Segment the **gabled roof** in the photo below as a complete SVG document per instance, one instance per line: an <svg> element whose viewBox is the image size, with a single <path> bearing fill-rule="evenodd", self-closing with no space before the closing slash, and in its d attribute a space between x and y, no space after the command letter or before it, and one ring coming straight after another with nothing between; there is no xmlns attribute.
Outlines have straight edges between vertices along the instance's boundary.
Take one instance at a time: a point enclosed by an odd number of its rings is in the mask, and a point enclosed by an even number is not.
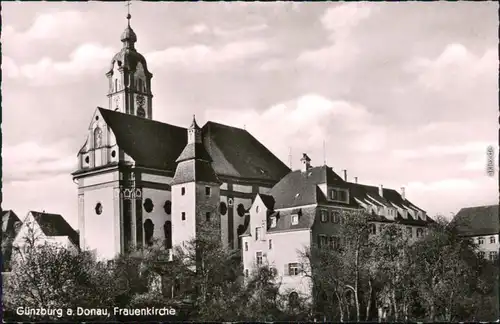
<svg viewBox="0 0 500 324"><path fill-rule="evenodd" d="M272 210L274 209L275 201L274 197L270 195L264 194L258 193L260 194L258 194L262 201L266 207L267 209Z"/></svg>
<svg viewBox="0 0 500 324"><path fill-rule="evenodd" d="M118 146L124 150L138 165L146 167L162 169L174 172L176 165L175 161L179 156L187 143L187 130L184 128L147 119L102 108L98 108L103 118L115 135Z"/></svg>
<svg viewBox="0 0 500 324"><path fill-rule="evenodd" d="M67 236L74 245L78 247L79 245L79 235L66 221L61 215L57 214L44 213L33 211L30 212L42 231L46 236Z"/></svg>
<svg viewBox="0 0 500 324"><path fill-rule="evenodd" d="M493 235L499 233L499 205L490 205L488 206L482 206L463 208L457 213L452 221L452 224L456 225L458 231L464 235L471 236Z"/></svg>
<svg viewBox="0 0 500 324"><path fill-rule="evenodd" d="M185 128L102 108L98 108L104 120L114 133L118 146L135 161L136 165L174 172L176 168L176 162L185 148L188 154L191 149L186 147L187 142L187 129ZM202 140L207 152L213 161L213 167L217 175L259 180L277 181L290 171L288 167L249 133L245 130L208 121L202 128Z"/></svg>
<svg viewBox="0 0 500 324"><path fill-rule="evenodd" d="M1 270L2 272L11 270L10 263L12 256L12 243L20 229L21 222L18 216L11 210L2 211L2 257Z"/></svg>
<svg viewBox="0 0 500 324"><path fill-rule="evenodd" d="M16 235L19 229L19 227L15 225L17 224L22 224L18 216L11 210L5 210L7 211L2 211L2 238L4 238L6 234L7 235L8 235L12 238Z"/></svg>
<svg viewBox="0 0 500 324"><path fill-rule="evenodd" d="M254 179L271 180L276 182L291 171L287 166L246 130L228 126L209 121L203 126L202 131L203 141L208 151L214 162L213 167L218 175L231 176L248 179Z"/></svg>
<svg viewBox="0 0 500 324"><path fill-rule="evenodd" d="M340 188L347 188L346 183L330 168L326 166L314 167L305 172L298 170L289 173L284 177L272 188L270 193L274 198L276 202L275 209L287 208L327 202L326 197L318 186L319 184L328 183ZM346 204L338 204L340 205L347 206Z"/></svg>

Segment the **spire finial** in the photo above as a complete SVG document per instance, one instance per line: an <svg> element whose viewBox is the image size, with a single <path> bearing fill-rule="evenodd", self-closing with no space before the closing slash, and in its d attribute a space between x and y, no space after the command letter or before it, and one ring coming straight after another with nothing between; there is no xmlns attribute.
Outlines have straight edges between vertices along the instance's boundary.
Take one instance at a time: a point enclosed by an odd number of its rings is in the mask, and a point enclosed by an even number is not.
<svg viewBox="0 0 500 324"><path fill-rule="evenodd" d="M127 15L126 17L128 21L128 26L130 26L130 22L131 16L130 12L131 0L128 0L126 4L127 8Z"/></svg>

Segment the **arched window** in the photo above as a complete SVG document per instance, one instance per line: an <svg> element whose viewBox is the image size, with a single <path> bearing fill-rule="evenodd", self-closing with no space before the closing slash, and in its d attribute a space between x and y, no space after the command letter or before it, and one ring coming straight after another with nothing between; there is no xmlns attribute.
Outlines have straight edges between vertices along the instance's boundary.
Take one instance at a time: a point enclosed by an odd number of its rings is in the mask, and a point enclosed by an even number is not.
<svg viewBox="0 0 500 324"><path fill-rule="evenodd" d="M98 148L101 147L102 143L102 131L100 127L96 127L94 131L94 148Z"/></svg>
<svg viewBox="0 0 500 324"><path fill-rule="evenodd" d="M222 215L226 215L228 209L226 204L225 202L221 202L219 208L220 214Z"/></svg>
<svg viewBox="0 0 500 324"><path fill-rule="evenodd" d="M153 243L154 223L150 220L152 219L147 219L144 223L144 225L145 241L148 246L151 246Z"/></svg>

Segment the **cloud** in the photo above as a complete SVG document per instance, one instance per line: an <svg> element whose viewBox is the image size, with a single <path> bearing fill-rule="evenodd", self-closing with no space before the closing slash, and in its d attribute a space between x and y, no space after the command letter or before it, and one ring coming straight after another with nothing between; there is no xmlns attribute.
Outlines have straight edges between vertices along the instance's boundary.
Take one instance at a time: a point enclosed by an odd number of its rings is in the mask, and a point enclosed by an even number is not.
<svg viewBox="0 0 500 324"><path fill-rule="evenodd" d="M334 71L339 71L347 68L355 62L360 51L359 47L354 41L351 35L354 28L372 14L373 6L365 2L361 3L345 3L328 8L322 17L321 22L324 27L329 33L330 45L318 49L305 51L300 54L297 59L298 63L308 65L320 69L326 69Z"/></svg>
<svg viewBox="0 0 500 324"><path fill-rule="evenodd" d="M230 37L241 36L262 31L268 29L268 25L263 23L254 25L237 28L223 28L215 26L216 27L210 27L204 23L200 23L194 25L190 27L190 33L195 35L206 34L211 34L215 36L222 37Z"/></svg>
<svg viewBox="0 0 500 324"><path fill-rule="evenodd" d="M35 142L24 142L18 145L12 146L7 145L2 148L3 166L3 179L4 183L13 182L23 182L37 180L41 180L62 174L68 177L70 173L76 169L76 154L66 154L67 146L65 141L48 146L41 146Z"/></svg>
<svg viewBox="0 0 500 324"><path fill-rule="evenodd" d="M486 155L487 147L493 143L483 142L469 142L464 144L450 145L432 145L428 146L418 149L404 149L394 150L392 153L394 157L402 160L426 158L433 158L445 155L462 154L475 154L480 153Z"/></svg>
<svg viewBox="0 0 500 324"><path fill-rule="evenodd" d="M373 118L366 108L358 104L340 100L332 100L316 94L307 94L293 100L277 104L264 111L249 110L245 111L234 111L211 109L204 113L211 120L246 129L263 143L273 152L284 161L288 160L289 147L296 152L315 152L311 155L321 156L323 142L349 146L353 150L366 152L379 149L385 144L385 134L383 129L374 125ZM343 141L338 137L349 138L349 142Z"/></svg>
<svg viewBox="0 0 500 324"><path fill-rule="evenodd" d="M226 65L260 55L269 49L268 44L262 40L254 39L229 43L220 47L216 47L205 45L196 45L185 47L171 47L164 50L153 52L147 55L149 64L154 68L158 68L166 64L173 65L178 65L195 70L203 70L222 67Z"/></svg>
<svg viewBox="0 0 500 324"><path fill-rule="evenodd" d="M447 45L439 56L433 59L422 57L412 59L405 67L407 71L418 74L418 80L420 84L429 89L437 91L446 89L451 86L455 87L462 86L469 86L479 81L485 81L485 79L496 84L497 80L497 73L492 73L492 71L498 71L498 51L493 49L486 50L483 55L479 56L472 54L464 45L457 43L453 43Z"/></svg>
<svg viewBox="0 0 500 324"><path fill-rule="evenodd" d="M84 75L92 75L102 71L110 61L115 51L109 47L103 47L97 44L91 43L86 43L75 49L69 56L68 61L55 61L49 57L45 57L34 63L26 64L18 66L11 57L4 57L4 64L6 60L7 77L16 78L25 78L35 86L52 86L63 82L67 82L76 77L80 78Z"/></svg>

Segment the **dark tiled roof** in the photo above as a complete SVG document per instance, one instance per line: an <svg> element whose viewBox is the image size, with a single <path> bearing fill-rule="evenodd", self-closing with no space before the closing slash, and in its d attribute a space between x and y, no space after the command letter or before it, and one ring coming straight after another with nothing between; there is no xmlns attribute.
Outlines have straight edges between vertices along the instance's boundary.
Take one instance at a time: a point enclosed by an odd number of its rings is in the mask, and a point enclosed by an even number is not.
<svg viewBox="0 0 500 324"><path fill-rule="evenodd" d="M288 167L249 133L245 130L208 121L202 128L202 138L204 146L214 162L213 167L218 176L225 176L261 180L277 181L290 171ZM106 123L112 130L116 138L118 146L134 159L137 165L152 168L160 169L175 172L176 162L186 146L187 142L187 128L180 127L106 109L98 108Z"/></svg>
<svg viewBox="0 0 500 324"><path fill-rule="evenodd" d="M31 213L39 225L44 234L48 236L68 236L70 240L75 246L79 247L79 235L66 221L61 215L57 214L42 213L33 211Z"/></svg>
<svg viewBox="0 0 500 324"><path fill-rule="evenodd" d="M457 226L458 231L465 235L472 236L491 235L499 233L499 205L491 205L489 206L483 206L463 208L457 213L452 221L453 224Z"/></svg>
<svg viewBox="0 0 500 324"><path fill-rule="evenodd" d="M212 162L212 160L210 156L202 143L191 143L186 145L186 146L179 157L178 157L176 161L177 163L188 160L193 159L203 160L205 161Z"/></svg>
<svg viewBox="0 0 500 324"><path fill-rule="evenodd" d="M195 160L187 160L189 161L184 161L178 164L173 180L171 185L179 184L196 181L200 182L215 183L221 183L219 179L215 173L210 163L205 161Z"/></svg>
<svg viewBox="0 0 500 324"><path fill-rule="evenodd" d="M257 179L277 181L290 172L289 168L261 143L245 130L220 124L213 122L208 122L203 126L202 131L204 142L214 162L213 166L218 175L231 176L249 179Z"/></svg>
<svg viewBox="0 0 500 324"><path fill-rule="evenodd" d="M290 210L280 211L275 213L270 216L272 217L276 217L276 227L270 228L268 230L269 233L290 230L295 230L310 229L314 223L315 218L316 214L316 207L310 207L306 208L302 208L297 210ZM294 213L299 215L299 221L297 225L292 225L291 221L291 217Z"/></svg>
<svg viewBox="0 0 500 324"><path fill-rule="evenodd" d="M124 150L140 166L162 169L174 172L176 165L175 161L180 155L187 143L187 130L184 128L147 119L102 108L98 108L107 125L113 130L118 146Z"/></svg>
<svg viewBox="0 0 500 324"><path fill-rule="evenodd" d="M260 197L264 204L269 210L273 210L274 208L275 202L274 197L273 197L270 195L263 194L259 194Z"/></svg>

